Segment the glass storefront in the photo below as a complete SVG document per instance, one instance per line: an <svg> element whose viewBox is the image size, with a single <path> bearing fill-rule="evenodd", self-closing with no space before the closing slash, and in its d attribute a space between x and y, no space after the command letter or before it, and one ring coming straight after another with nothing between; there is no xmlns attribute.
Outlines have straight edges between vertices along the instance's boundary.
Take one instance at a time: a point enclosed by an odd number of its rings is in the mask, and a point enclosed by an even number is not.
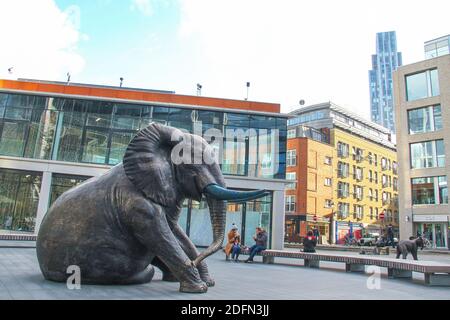
<svg viewBox="0 0 450 320"><path fill-rule="evenodd" d="M80 184L91 177L84 176L80 176L60 174L53 173L52 176L51 188L50 199L49 207L55 202L58 197L68 190Z"/></svg>
<svg viewBox="0 0 450 320"><path fill-rule="evenodd" d="M256 227L261 227L265 229L269 236L269 241L268 245L270 246L272 212L271 213L272 203L272 196L267 196L263 198L241 204L228 204L227 209L226 226L224 244L227 242L226 235L230 230L233 223L238 226L242 243L248 246L252 246L255 243L253 239ZM212 243L213 239L212 229L209 211L206 201L202 200L202 202L192 201L186 213L188 227L186 232L196 246L208 246ZM179 220L186 220L184 218Z"/></svg>
<svg viewBox="0 0 450 320"><path fill-rule="evenodd" d="M42 177L41 173L4 169L0 169L0 233L33 233L35 228L37 208L39 200Z"/></svg>
<svg viewBox="0 0 450 320"><path fill-rule="evenodd" d="M227 112L165 107L153 105L139 105L87 100L0 93L0 155L64 161L115 165L121 161L129 142L139 129L145 127L152 121L188 130L197 134L196 127L200 127L203 133L209 129L218 129L224 137L224 143L218 143L220 148L219 152L223 174L268 178L285 179L285 157L287 137L287 119L280 117L244 114ZM225 139L231 135L232 139Z"/></svg>
<svg viewBox="0 0 450 320"><path fill-rule="evenodd" d="M448 223L420 223L416 225L417 229L417 236L421 235L429 240L433 248L446 248L448 245L447 240L448 242Z"/></svg>

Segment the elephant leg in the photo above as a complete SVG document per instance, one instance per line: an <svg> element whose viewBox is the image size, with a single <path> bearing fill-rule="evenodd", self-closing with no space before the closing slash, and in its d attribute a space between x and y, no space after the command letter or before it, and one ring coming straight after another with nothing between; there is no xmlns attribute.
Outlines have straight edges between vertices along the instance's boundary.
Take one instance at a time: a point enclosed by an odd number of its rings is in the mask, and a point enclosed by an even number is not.
<svg viewBox="0 0 450 320"><path fill-rule="evenodd" d="M397 246L396 259L400 259L399 258L401 254L401 252L399 248Z"/></svg>
<svg viewBox="0 0 450 320"><path fill-rule="evenodd" d="M147 268L135 275L127 279L121 281L120 284L128 285L137 284L142 284L150 282L152 280L155 271L152 265L149 265Z"/></svg>
<svg viewBox="0 0 450 320"><path fill-rule="evenodd" d="M411 253L412 255L414 260L418 260L417 253L417 248L416 250L412 250Z"/></svg>
<svg viewBox="0 0 450 320"><path fill-rule="evenodd" d="M174 234L179 241L180 245L191 260L194 260L200 253L181 227L177 223L173 229ZM205 261L203 259L197 267L200 274L201 279L206 283L209 288L215 285L215 281L211 277L208 270L208 267Z"/></svg>
<svg viewBox="0 0 450 320"><path fill-rule="evenodd" d="M207 286L202 280L197 269L181 247L177 239L170 228L166 218L165 213L161 207L152 205L144 199L141 201L136 201L132 209L132 217L129 221L129 225L136 238L162 261L180 282L180 292L203 293L207 291Z"/></svg>
<svg viewBox="0 0 450 320"><path fill-rule="evenodd" d="M407 259L408 251L407 249L403 249L402 252L402 257L403 259Z"/></svg>
<svg viewBox="0 0 450 320"><path fill-rule="evenodd" d="M151 264L161 270L163 274L162 280L164 281L173 282L179 282L179 281L166 265L157 257L156 257L152 260Z"/></svg>

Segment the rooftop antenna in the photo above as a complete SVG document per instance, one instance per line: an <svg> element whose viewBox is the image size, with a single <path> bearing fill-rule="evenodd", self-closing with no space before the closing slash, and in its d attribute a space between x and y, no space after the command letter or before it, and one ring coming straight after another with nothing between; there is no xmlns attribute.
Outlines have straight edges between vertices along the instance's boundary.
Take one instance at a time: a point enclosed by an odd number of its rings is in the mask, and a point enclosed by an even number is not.
<svg viewBox="0 0 450 320"><path fill-rule="evenodd" d="M124 78L122 77L120 77L120 87L122 87Z"/></svg>
<svg viewBox="0 0 450 320"><path fill-rule="evenodd" d="M68 71L66 75L67 75L67 85L70 83L71 79L71 75Z"/></svg>
<svg viewBox="0 0 450 320"><path fill-rule="evenodd" d="M201 96L201 92L202 86L201 84L197 83L197 96Z"/></svg>
<svg viewBox="0 0 450 320"><path fill-rule="evenodd" d="M245 99L246 100L248 100L249 92L250 82L246 82L247 91L247 95Z"/></svg>

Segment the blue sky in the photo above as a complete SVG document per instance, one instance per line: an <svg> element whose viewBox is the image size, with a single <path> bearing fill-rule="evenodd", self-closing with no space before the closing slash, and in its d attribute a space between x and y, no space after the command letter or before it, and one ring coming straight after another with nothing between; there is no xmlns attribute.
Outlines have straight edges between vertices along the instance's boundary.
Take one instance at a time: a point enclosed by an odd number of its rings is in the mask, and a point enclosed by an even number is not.
<svg viewBox="0 0 450 320"><path fill-rule="evenodd" d="M246 81L251 82L249 100L280 103L284 112L293 110L302 98L309 104L330 101L369 117L369 103L368 71L371 67L371 55L375 50L375 32L395 30L405 65L424 59L423 42L450 33L448 19L449 0L371 1L349 0L320 0L310 1L288 0L27 0L1 0L0 5L0 29L10 31L2 34L2 49L0 53L0 78L33 78L64 81L68 72L72 73L72 81L108 85L119 85L119 77L124 77L124 86L170 90L183 94L196 95L196 83L203 84L202 95L238 99L246 98ZM15 71L11 74L6 71L13 66Z"/></svg>

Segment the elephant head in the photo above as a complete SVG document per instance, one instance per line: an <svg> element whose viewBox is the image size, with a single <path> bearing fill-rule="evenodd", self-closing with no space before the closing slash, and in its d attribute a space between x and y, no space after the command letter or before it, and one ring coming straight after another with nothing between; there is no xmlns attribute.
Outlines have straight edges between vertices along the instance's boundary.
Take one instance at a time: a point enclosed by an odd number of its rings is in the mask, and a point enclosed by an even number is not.
<svg viewBox="0 0 450 320"><path fill-rule="evenodd" d="M183 132L178 129L155 123L152 124L138 133L129 144L123 159L123 164L126 175L138 190L142 191L146 198L166 208L170 208L188 198L199 201L205 196L209 207L213 233L213 243L193 261L194 266L198 265L202 260L220 249L224 239L226 215L226 201L240 202L259 198L269 194L266 190L247 192L233 191L226 189L224 178L216 161L212 161L214 157L213 150L204 139L198 136Z"/></svg>

